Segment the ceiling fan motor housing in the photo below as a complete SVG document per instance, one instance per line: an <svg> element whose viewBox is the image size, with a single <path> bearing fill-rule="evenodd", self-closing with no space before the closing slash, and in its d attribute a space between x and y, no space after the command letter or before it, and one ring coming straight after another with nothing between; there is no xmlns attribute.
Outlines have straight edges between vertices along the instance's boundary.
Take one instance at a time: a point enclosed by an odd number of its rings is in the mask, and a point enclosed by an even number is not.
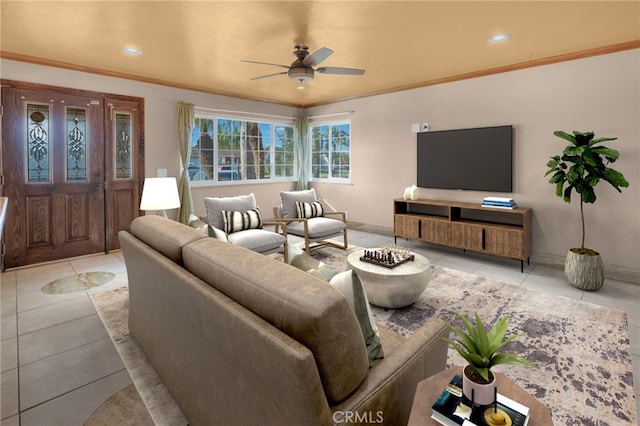
<svg viewBox="0 0 640 426"><path fill-rule="evenodd" d="M314 77L314 72L313 68L307 66L301 63L299 66L294 66L295 64L291 66L287 73L290 79L296 82L301 82L301 83L313 81Z"/></svg>

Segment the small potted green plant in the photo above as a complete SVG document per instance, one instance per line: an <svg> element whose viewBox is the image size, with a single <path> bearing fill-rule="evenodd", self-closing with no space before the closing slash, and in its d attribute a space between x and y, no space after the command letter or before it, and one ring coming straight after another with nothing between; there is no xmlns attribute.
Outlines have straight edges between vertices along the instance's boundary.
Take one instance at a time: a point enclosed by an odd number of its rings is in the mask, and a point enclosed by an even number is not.
<svg viewBox="0 0 640 426"><path fill-rule="evenodd" d="M459 327L448 325L458 336L454 339L444 339L469 363L463 370L463 393L470 400L479 405L488 405L493 403L495 399L495 377L491 370L493 366L501 364L518 364L536 367L533 363L522 357L514 354L500 352L507 344L526 335L524 334L513 334L505 338L508 325L508 317L503 317L488 331L476 312L474 325L470 319L459 313L455 313L463 322L466 332Z"/></svg>
<svg viewBox="0 0 640 426"><path fill-rule="evenodd" d="M596 203L595 186L604 179L620 193L622 187L628 187L629 183L623 174L607 166L619 158L619 151L601 145L602 142L617 140L617 138L604 137L596 139L593 132L584 132L573 131L573 135L562 131L555 131L554 135L571 143L563 149L562 155L553 156L546 164L548 168L545 175L553 174L548 181L556 187L556 195L569 204L574 190L580 195L580 213L582 229L582 239L580 248L570 248L565 259L565 275L572 286L580 289L592 291L600 289L604 281L604 268L602 260L598 252L585 246L585 223L583 207L584 203Z"/></svg>

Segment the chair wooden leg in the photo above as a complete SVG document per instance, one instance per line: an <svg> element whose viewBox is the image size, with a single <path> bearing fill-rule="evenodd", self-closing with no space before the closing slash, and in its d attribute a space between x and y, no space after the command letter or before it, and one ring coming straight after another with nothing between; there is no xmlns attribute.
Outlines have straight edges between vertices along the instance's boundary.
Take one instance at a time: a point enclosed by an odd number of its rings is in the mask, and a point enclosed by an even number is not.
<svg viewBox="0 0 640 426"><path fill-rule="evenodd" d="M310 254L310 243L309 236L308 223L306 219L305 218L304 222L305 250L308 253L306 254Z"/></svg>

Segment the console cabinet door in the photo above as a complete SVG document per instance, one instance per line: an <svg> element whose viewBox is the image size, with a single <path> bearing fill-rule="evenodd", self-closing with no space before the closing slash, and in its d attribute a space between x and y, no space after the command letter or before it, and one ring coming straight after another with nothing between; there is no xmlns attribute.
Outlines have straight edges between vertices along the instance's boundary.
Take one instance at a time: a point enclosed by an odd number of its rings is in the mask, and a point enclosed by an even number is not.
<svg viewBox="0 0 640 426"><path fill-rule="evenodd" d="M524 240L524 234L522 230L506 229L502 227L493 227L489 225L480 225L461 223L451 223L451 245L457 247L473 251L513 258L518 259L525 259Z"/></svg>
<svg viewBox="0 0 640 426"><path fill-rule="evenodd" d="M410 239L419 239L420 229L419 219L414 216L396 214L394 217L394 235L398 237Z"/></svg>
<svg viewBox="0 0 640 426"><path fill-rule="evenodd" d="M448 220L438 219L420 219L421 225L420 240L435 243L448 245L450 242L450 224Z"/></svg>
<svg viewBox="0 0 640 426"><path fill-rule="evenodd" d="M485 227L485 252L493 254L518 259L525 259L524 240L524 232L520 230L512 230L499 228Z"/></svg>
<svg viewBox="0 0 640 426"><path fill-rule="evenodd" d="M451 223L451 236L450 243L452 246L475 251L483 251L483 239L482 234L483 226L463 223Z"/></svg>

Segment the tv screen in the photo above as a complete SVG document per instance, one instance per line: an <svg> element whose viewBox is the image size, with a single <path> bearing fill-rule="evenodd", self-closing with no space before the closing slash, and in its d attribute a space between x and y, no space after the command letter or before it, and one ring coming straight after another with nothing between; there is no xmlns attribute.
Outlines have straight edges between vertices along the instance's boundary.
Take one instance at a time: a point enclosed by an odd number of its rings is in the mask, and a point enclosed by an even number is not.
<svg viewBox="0 0 640 426"><path fill-rule="evenodd" d="M512 192L512 125L492 127L438 131L420 132L417 137L417 186L427 188L473 190L499 192Z"/></svg>

